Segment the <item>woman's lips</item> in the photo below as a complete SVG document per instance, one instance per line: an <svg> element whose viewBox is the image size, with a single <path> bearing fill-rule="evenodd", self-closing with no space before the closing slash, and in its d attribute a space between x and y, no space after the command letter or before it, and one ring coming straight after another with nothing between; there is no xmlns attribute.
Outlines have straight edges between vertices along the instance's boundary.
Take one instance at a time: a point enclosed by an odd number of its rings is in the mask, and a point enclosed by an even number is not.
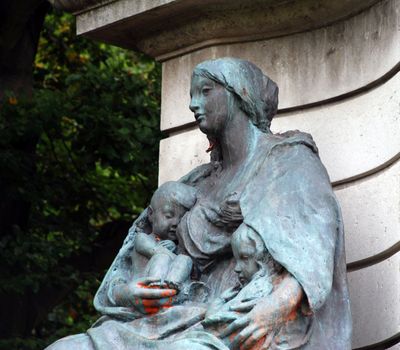
<svg viewBox="0 0 400 350"><path fill-rule="evenodd" d="M195 118L198 124L200 122L203 120L204 120L205 116L204 114L200 114L196 113L195 116Z"/></svg>

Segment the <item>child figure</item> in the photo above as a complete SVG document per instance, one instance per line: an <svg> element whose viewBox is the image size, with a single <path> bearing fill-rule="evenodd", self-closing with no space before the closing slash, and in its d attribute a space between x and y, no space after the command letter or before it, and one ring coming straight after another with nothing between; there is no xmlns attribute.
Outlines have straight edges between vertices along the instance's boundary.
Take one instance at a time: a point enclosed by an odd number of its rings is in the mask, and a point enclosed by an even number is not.
<svg viewBox="0 0 400 350"><path fill-rule="evenodd" d="M292 278L279 263L275 262L266 248L262 238L252 229L243 224L234 233L231 240L232 250L236 263L234 271L238 274L239 283L235 286L227 290L218 298L213 303L207 312L203 325L207 329L216 335L222 334L227 325L222 323L228 318L234 319L246 315L246 313L231 312L231 308L247 301L255 303L263 298L268 298L276 287L286 279ZM283 349L296 349L308 341L311 330L311 318L297 317L293 315L292 319L288 320L285 326L278 330L270 334L251 350L262 349L278 350ZM230 348L233 337L227 337L223 339L226 345ZM302 306L297 312L303 312Z"/></svg>
<svg viewBox="0 0 400 350"><path fill-rule="evenodd" d="M189 279L193 264L191 258L182 254L176 255L176 243L177 239L176 232L179 223L184 214L193 207L197 199L197 193L194 188L179 182L172 181L165 183L158 188L153 195L148 210L148 216L152 229L151 235L143 232L138 232L135 241L135 250L140 254L150 259L145 270L145 276L156 280L160 280L161 284L166 280L169 286L179 290L183 283Z"/></svg>
<svg viewBox="0 0 400 350"><path fill-rule="evenodd" d="M205 320L205 324L214 319L213 314L221 310L229 311L231 306L247 300L251 300L269 295L272 291L275 283L280 280L283 269L279 264L275 262L265 247L264 243L259 235L253 230L245 225L241 225L232 235L231 244L233 253L236 263L234 270L238 275L238 283L233 287L225 291L213 304L208 313L208 319Z"/></svg>

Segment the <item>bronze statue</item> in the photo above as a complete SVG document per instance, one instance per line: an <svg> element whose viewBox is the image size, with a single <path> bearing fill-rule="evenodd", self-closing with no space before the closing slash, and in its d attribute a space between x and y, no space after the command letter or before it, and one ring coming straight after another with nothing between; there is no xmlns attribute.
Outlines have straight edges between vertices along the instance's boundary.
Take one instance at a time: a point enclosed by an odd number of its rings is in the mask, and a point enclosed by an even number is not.
<svg viewBox="0 0 400 350"><path fill-rule="evenodd" d="M64 338L47 348L52 350L63 349L253 349L351 349L351 319L346 277L342 218L327 173L318 156L318 150L310 135L297 131L275 134L270 133L270 123L278 109L278 86L250 62L234 58L222 58L203 62L195 68L192 76L190 107L200 128L210 142L211 162L195 169L175 183L170 183L156 192L150 205L134 223L121 249L101 284L94 301L95 307L103 316L84 334Z"/></svg>

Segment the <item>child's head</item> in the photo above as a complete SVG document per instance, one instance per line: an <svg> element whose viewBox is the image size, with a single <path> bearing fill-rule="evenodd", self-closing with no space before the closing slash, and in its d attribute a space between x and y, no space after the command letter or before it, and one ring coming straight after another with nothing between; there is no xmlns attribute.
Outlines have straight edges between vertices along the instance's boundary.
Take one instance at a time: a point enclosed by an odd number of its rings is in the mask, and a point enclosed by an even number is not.
<svg viewBox="0 0 400 350"><path fill-rule="evenodd" d="M257 272L265 268L268 260L269 254L267 251L263 241L259 235L252 229L243 224L233 233L231 242L233 254L236 260L236 264L234 269L238 276L241 283L243 285L247 284Z"/></svg>
<svg viewBox="0 0 400 350"><path fill-rule="evenodd" d="M149 220L152 225L152 232L162 239L176 240L176 229L184 213L193 207L197 199L197 193L196 189L192 187L179 182L171 181L165 183L158 188L153 195L148 210L148 214Z"/></svg>

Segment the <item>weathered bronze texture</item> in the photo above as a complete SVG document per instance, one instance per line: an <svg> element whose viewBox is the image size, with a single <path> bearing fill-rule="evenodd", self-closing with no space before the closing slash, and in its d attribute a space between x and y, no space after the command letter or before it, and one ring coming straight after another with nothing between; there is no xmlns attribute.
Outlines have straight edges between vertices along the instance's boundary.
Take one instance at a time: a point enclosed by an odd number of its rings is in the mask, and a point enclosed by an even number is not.
<svg viewBox="0 0 400 350"><path fill-rule="evenodd" d="M326 171L319 158L317 148L310 135L297 131L275 134L270 133L270 124L276 112L278 103L278 86L251 63L233 57L202 62L192 74L190 107L200 128L210 142L211 162L193 170L177 182L166 183L156 191L149 206L134 223L121 249L99 288L94 301L96 309L103 315L86 333L62 339L47 349L253 349L351 349L351 318L347 286L341 213Z"/></svg>

